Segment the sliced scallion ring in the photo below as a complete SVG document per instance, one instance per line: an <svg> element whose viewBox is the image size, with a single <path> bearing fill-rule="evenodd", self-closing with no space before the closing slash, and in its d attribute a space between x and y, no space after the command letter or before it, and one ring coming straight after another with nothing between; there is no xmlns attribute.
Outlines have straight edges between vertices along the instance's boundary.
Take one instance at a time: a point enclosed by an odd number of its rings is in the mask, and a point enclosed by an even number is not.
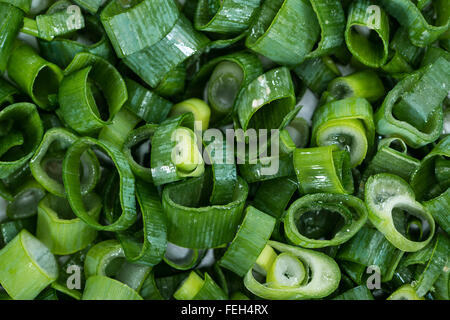
<svg viewBox="0 0 450 320"><path fill-rule="evenodd" d="M416 201L414 193L412 189L404 180L397 176L385 173L380 173L369 178L365 186L365 200L369 213L369 219L380 232L395 246L401 250L408 252L414 252L419 250L426 246L431 240L435 231L435 223L433 218L423 205ZM419 241L414 241L410 240L399 232L394 224L393 213L397 210L404 211L422 220L428 225L428 235Z"/></svg>
<svg viewBox="0 0 450 320"><path fill-rule="evenodd" d="M26 300L33 299L46 287L57 279L58 275L58 266L54 256L45 245L26 230L22 230L19 234L0 251L0 259L2 266L0 269L0 283L7 292L10 297L17 300Z"/></svg>

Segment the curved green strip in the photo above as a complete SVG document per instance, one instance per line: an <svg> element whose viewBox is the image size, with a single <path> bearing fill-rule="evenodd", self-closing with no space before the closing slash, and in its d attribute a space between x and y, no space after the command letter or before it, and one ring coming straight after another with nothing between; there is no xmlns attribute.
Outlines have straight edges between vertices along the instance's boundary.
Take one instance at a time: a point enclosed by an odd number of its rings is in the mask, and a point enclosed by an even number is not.
<svg viewBox="0 0 450 320"><path fill-rule="evenodd" d="M265 1L262 6L258 17L251 27L245 43L248 48L268 58L281 65L295 66L303 62L303 61L311 51L319 36L320 30L316 15L308 0L274 0L272 1Z"/></svg>
<svg viewBox="0 0 450 320"><path fill-rule="evenodd" d="M435 223L433 218L423 205L416 201L414 193L411 187L401 178L392 174L380 173L369 178L365 186L365 200L369 213L369 218L372 223L393 245L401 250L408 252L414 252L419 250L426 246L431 240L435 231ZM429 226L428 236L423 241L414 241L410 240L400 233L394 224L393 213L394 209L399 210L403 210L412 215L426 222Z"/></svg>
<svg viewBox="0 0 450 320"><path fill-rule="evenodd" d="M224 205L208 205L203 202L207 195L210 182L207 176L204 175L200 177L194 178L175 184L168 185L164 189L162 197L163 208L168 217L168 240L176 245L188 248L199 249L214 248L223 245L232 240L235 231L241 220L243 210L248 191L247 183L242 179L238 177L236 188L235 188L232 202Z"/></svg>
<svg viewBox="0 0 450 320"><path fill-rule="evenodd" d="M341 277L341 273L337 264L333 259L322 253L308 249L304 249L273 241L267 243L276 250L282 252L289 252L299 259L310 271L311 275L307 282L302 284L298 287L288 288L273 288L269 287L265 284L258 282L254 277L251 270L245 275L244 284L246 288L254 294L264 299L277 300L295 300L316 299L325 297L329 295L337 289Z"/></svg>
<svg viewBox="0 0 450 320"><path fill-rule="evenodd" d="M121 231L126 229L132 225L135 221L137 216L135 198L135 180L127 160L119 149L113 145L107 142L102 142L89 137L85 137L77 140L68 150L63 162L63 180L69 202L73 211L79 218L90 226L98 230L107 231ZM115 221L108 225L102 225L90 216L83 204L83 197L81 192L81 188L79 168L83 153L93 147L101 148L112 160L119 174L120 180L119 198L122 212L119 218Z"/></svg>
<svg viewBox="0 0 450 320"><path fill-rule="evenodd" d="M284 229L287 237L293 244L308 248L320 248L339 245L347 241L355 235L362 227L366 223L368 215L364 202L358 198L350 195L319 193L320 194L307 195L295 201L289 208L284 218ZM316 239L303 235L300 231L297 225L302 215L312 212L319 212L325 210L320 214L326 214L326 210L339 213L344 219L344 224L337 229L335 227L335 233L330 240ZM308 225L308 228L313 228L313 226Z"/></svg>

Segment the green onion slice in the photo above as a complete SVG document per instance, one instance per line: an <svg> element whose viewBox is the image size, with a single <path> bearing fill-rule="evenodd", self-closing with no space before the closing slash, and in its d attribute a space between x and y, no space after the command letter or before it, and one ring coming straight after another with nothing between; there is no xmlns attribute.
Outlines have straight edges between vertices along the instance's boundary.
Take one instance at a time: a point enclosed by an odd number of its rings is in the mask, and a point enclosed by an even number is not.
<svg viewBox="0 0 450 320"><path fill-rule="evenodd" d="M407 0L377 0L389 14L396 18L399 23L408 30L408 34L411 41L415 46L424 47L431 44L435 41L448 30L450 23L449 15L443 19L439 19L435 21L435 25L429 23L418 7L415 2ZM436 1L437 6L436 11L437 15L444 17L439 11L447 9L448 5L445 1Z"/></svg>
<svg viewBox="0 0 450 320"><path fill-rule="evenodd" d="M159 96L154 92L148 89L136 82L128 78L125 78L125 82L127 87L129 99L125 105L126 108L141 119L148 123L160 123L166 119L173 104L169 101Z"/></svg>
<svg viewBox="0 0 450 320"><path fill-rule="evenodd" d="M25 17L24 20L24 24L21 31L44 40L50 41L59 36L63 36L80 29L84 28L85 24L85 20L80 8L78 6L74 5L68 1L63 0L56 2L49 8L45 14L40 14L36 16L35 20Z"/></svg>
<svg viewBox="0 0 450 320"><path fill-rule="evenodd" d="M301 285L303 281L306 277L306 271L304 266L302 262L295 256L289 252L283 252L277 256L272 265L268 273L267 272L266 283L270 288L285 289L289 289L297 287Z"/></svg>
<svg viewBox="0 0 450 320"><path fill-rule="evenodd" d="M245 216L237 233L225 253L219 261L220 266L230 270L242 277L250 270L252 269L269 240L275 225L275 219L251 206L248 206L245 212Z"/></svg>
<svg viewBox="0 0 450 320"><path fill-rule="evenodd" d="M366 268L370 266L378 266L380 273L382 282L390 281L400 261L404 254L404 252L398 249L387 240L382 233L373 228L364 225L355 236L341 246L335 258L340 262L340 266L348 273L352 280L359 284L363 284L362 278L366 272ZM352 275L348 272L353 270Z"/></svg>
<svg viewBox="0 0 450 320"><path fill-rule="evenodd" d="M88 246L97 236L97 231L85 223L74 215L67 200L56 196L52 194L49 194L41 200L38 207L38 214L36 234L37 238L45 244L53 254L62 255L67 255L81 250ZM101 209L101 200L96 194L88 194L83 198L86 209L89 215L94 219L98 219Z"/></svg>
<svg viewBox="0 0 450 320"><path fill-rule="evenodd" d="M83 293L82 300L144 300L137 292L127 285L117 280L108 277L102 276L92 276L87 279L85 288Z"/></svg>
<svg viewBox="0 0 450 320"><path fill-rule="evenodd" d="M125 82L119 72L109 62L102 58L89 53L82 52L77 54L71 63L65 70L65 76L61 84L59 91L60 114L66 123L74 130L82 134L87 134L92 133L110 123L114 117L120 110L128 98ZM102 115L101 112L107 113Z"/></svg>
<svg viewBox="0 0 450 320"><path fill-rule="evenodd" d="M208 156L208 161L212 168L213 184L210 199L210 203L213 205L223 205L231 202L237 182L237 171L234 156L230 147L227 142L223 140L221 132L215 131L209 131L203 135L203 139L205 146L204 154ZM211 133L217 133L218 136L208 135Z"/></svg>
<svg viewBox="0 0 450 320"><path fill-rule="evenodd" d="M96 244L90 248L85 257L84 262L84 271L86 278L97 275L104 276L114 276L117 272L120 266L123 262L125 257L124 251L120 243L116 240L106 240Z"/></svg>
<svg viewBox="0 0 450 320"><path fill-rule="evenodd" d="M194 30L189 20L183 16L180 16L173 28L162 38L157 42L125 57L122 61L149 85L154 88L166 77L166 75L186 60L194 55L203 51L209 42L208 38L202 34ZM174 2L170 1L161 0L157 2ZM129 37L135 40L136 37ZM153 1L144 1L148 3ZM122 34L122 29L119 29Z"/></svg>
<svg viewBox="0 0 450 320"><path fill-rule="evenodd" d="M90 226L98 230L109 231L121 231L126 229L132 225L135 221L137 216L135 198L135 180L127 160L119 149L115 146L107 142L102 142L92 138L85 137L77 140L68 150L63 162L63 180L69 202L74 213L83 221ZM120 177L119 194L120 205L122 209L120 217L115 221L108 225L102 225L90 216L84 205L81 190L80 174L79 169L81 162L81 158L84 152L95 147L102 149L111 159L115 165Z"/></svg>
<svg viewBox="0 0 450 320"><path fill-rule="evenodd" d="M407 284L402 286L392 293L387 299L388 300L424 300L424 298L419 297L417 294L415 290L410 284Z"/></svg>
<svg viewBox="0 0 450 320"><path fill-rule="evenodd" d="M309 1L303 0L274 0L264 2L260 10L258 18L254 21L246 40L246 46L252 50L268 58L281 65L295 66L303 62L307 56L312 50L314 45L319 37L320 29L316 15Z"/></svg>
<svg viewBox="0 0 450 320"><path fill-rule="evenodd" d="M85 18L85 29L80 30L70 37L56 37L51 41L39 40L39 46L43 57L48 60L56 64L62 68L66 68L78 52L89 52L105 59L112 63L114 63L116 59L113 49L108 40L107 36L100 23L93 17L89 16Z"/></svg>
<svg viewBox="0 0 450 320"><path fill-rule="evenodd" d="M238 177L236 186L233 193L232 201L223 205L208 205L207 200L211 191L211 180L208 173L201 176L166 186L163 191L162 198L163 207L168 219L168 240L172 243L185 248L199 249L214 248L223 245L232 240L235 231L241 220L244 205L248 192L248 187L246 182L242 178Z"/></svg>
<svg viewBox="0 0 450 320"><path fill-rule="evenodd" d="M203 280L195 271L191 271L189 275L181 284L173 296L176 300L226 300L227 298L225 294L222 290L206 272Z"/></svg>
<svg viewBox="0 0 450 320"><path fill-rule="evenodd" d="M235 107L236 108L240 126L245 130L249 128L260 129L279 129L284 127L286 122L286 117L292 119L292 112L299 111L295 107L295 99L293 83L288 69L284 67L271 70L252 81L241 93L237 99Z"/></svg>
<svg viewBox="0 0 450 320"><path fill-rule="evenodd" d="M12 189L13 194L8 205L6 209L6 214L9 218L14 220L19 219L35 216L37 212L38 205L41 199L45 196L46 192L44 188L32 178L24 178L27 180L21 180L25 177L20 177L21 186Z"/></svg>
<svg viewBox="0 0 450 320"><path fill-rule="evenodd" d="M371 70L365 70L353 73L350 75L336 78L328 84L328 91L333 99L338 100L353 97L366 99L370 102L375 102L384 96L385 92L384 86L381 80L375 72Z"/></svg>
<svg viewBox="0 0 450 320"><path fill-rule="evenodd" d="M147 124L136 129L130 132L125 141L123 145L122 151L124 155L127 159L132 170L135 176L147 182L151 183L153 180L151 169L147 164L147 166L134 157L134 148L137 148L141 143L150 142L151 147L151 140L158 126L154 124Z"/></svg>
<svg viewBox="0 0 450 320"><path fill-rule="evenodd" d="M151 169L153 180L156 186L180 180L187 177L197 177L203 174L204 170L204 162L197 145L197 139L196 134L192 131L194 129L194 118L193 114L189 112L174 118L170 118L163 122L156 130L152 138L151 159Z"/></svg>
<svg viewBox="0 0 450 320"><path fill-rule="evenodd" d="M409 181L412 175L420 165L420 161L413 157L407 154L407 147L404 141L400 138L392 137L394 138L386 138L378 142L378 150L377 152L370 162L364 173L365 178L378 173L390 173L398 176L402 178L406 181Z"/></svg>
<svg viewBox="0 0 450 320"><path fill-rule="evenodd" d="M123 58L155 44L162 38L168 34L179 18L179 12L174 1L157 0L153 1L146 0L124 1L115 0L109 2L107 6L101 11L100 18L106 32L119 58Z"/></svg>
<svg viewBox="0 0 450 320"><path fill-rule="evenodd" d="M316 49L309 53L307 57L320 57L329 54L344 43L345 14L340 1L336 0L310 0L310 3L316 15L321 31L321 38Z"/></svg>
<svg viewBox="0 0 450 320"><path fill-rule="evenodd" d="M64 186L62 180L62 164L66 150L78 139L73 133L61 128L54 128L47 131L38 149L30 161L30 168L34 178L49 192L59 197L66 197ZM82 165L81 172L82 180L81 184L82 194L86 194L92 191L99 179L100 175L100 166L98 160L92 151L89 151L81 156Z"/></svg>
<svg viewBox="0 0 450 320"><path fill-rule="evenodd" d="M244 279L244 284L246 288L254 294L264 299L279 300L298 300L322 298L327 296L333 292L338 286L341 276L339 268L337 264L333 259L322 253L313 250L296 247L273 241L269 241L269 245L279 252L292 254L295 257L303 264L307 274L308 275L303 282L294 287L273 288L267 283L260 283L253 275L251 270L247 273Z"/></svg>
<svg viewBox="0 0 450 320"><path fill-rule="evenodd" d="M397 84L387 95L382 105L375 114L374 118L376 125L377 133L384 135L393 135L400 136L410 147L417 148L434 141L438 138L442 130L443 116L441 105L448 93L448 88L450 85L449 62L442 58L440 58L433 63L409 75Z"/></svg>
<svg viewBox="0 0 450 320"><path fill-rule="evenodd" d="M365 158L367 153L373 150L375 131L372 108L370 104L364 98L349 98L341 100L335 101L321 106L316 110L313 117L312 144L320 146L329 145L338 145L341 149L349 151L350 155L350 162L352 167L359 165Z"/></svg>
<svg viewBox="0 0 450 320"><path fill-rule="evenodd" d="M187 92L190 96L203 97L207 101L211 108L211 121L214 123L219 123L229 120L227 116L229 116L232 110L241 89L252 81L263 72L260 60L254 55L245 51L241 51L232 54L220 56L205 63L194 77L188 87Z"/></svg>
<svg viewBox="0 0 450 320"><path fill-rule="evenodd" d="M208 32L217 33L221 35L231 35L243 32L247 29L253 17L259 8L261 0L224 0L220 1L216 0L199 0L197 6L194 19L196 29L201 31Z"/></svg>
<svg viewBox="0 0 450 320"><path fill-rule="evenodd" d="M117 234L123 249L127 260L133 262L149 266L153 266L159 263L162 259L166 250L167 242L167 219L161 204L158 193L155 187L138 179L136 182L136 196L141 210L143 227L143 242L132 234L123 232Z"/></svg>
<svg viewBox="0 0 450 320"><path fill-rule="evenodd" d="M38 147L43 135L43 127L41 119L35 105L28 103L17 103L7 107L0 111L0 179L6 178L23 167L32 156Z"/></svg>
<svg viewBox="0 0 450 320"><path fill-rule="evenodd" d="M0 28L1 32L0 39L0 43L2 43L0 50L0 71L4 72L6 68L10 54L13 49L14 42L20 30L24 15L24 12L18 7L12 4L2 1L0 4Z"/></svg>
<svg viewBox="0 0 450 320"><path fill-rule="evenodd" d="M429 243L426 247L421 250L408 255L401 263L401 267L409 267L416 265L420 271L412 282L414 288L418 297L424 297L431 289L432 291L435 283L439 278L442 275L448 274L448 254L450 247L450 242L447 235L443 233L438 233L433 241ZM424 267L419 269L422 265Z"/></svg>
<svg viewBox="0 0 450 320"><path fill-rule="evenodd" d="M10 242L0 251L0 259L2 266L0 269L0 283L12 299L19 300L32 300L46 287L57 279L58 275L58 266L54 256L45 245L24 229Z"/></svg>
<svg viewBox="0 0 450 320"><path fill-rule="evenodd" d="M289 208L284 218L284 227L287 237L293 244L308 248L319 248L338 245L347 241L357 233L366 222L368 214L364 204L360 199L350 195L319 193L320 194L307 195L295 201ZM336 224L327 228L321 228L320 224L315 226L315 220L321 215L326 215L328 221L335 221ZM336 213L341 217L341 220L335 219Z"/></svg>
<svg viewBox="0 0 450 320"><path fill-rule="evenodd" d="M380 173L369 178L365 186L365 200L369 213L369 219L378 230L395 246L401 250L408 252L418 251L427 245L431 240L434 234L435 228L435 223L433 218L423 205L416 201L414 193L412 189L404 180L397 176L385 173ZM412 241L402 234L396 227L394 223L394 214L400 215L405 214L410 214L422 220L428 225L428 236L418 241Z"/></svg>
<svg viewBox="0 0 450 320"><path fill-rule="evenodd" d="M54 109L57 103L57 97L59 85L63 77L63 72L58 66L45 60L38 55L32 47L23 43L18 43L12 51L9 60L7 67L7 71L9 76L18 86L21 90L30 96L34 103L43 109L48 110ZM27 68L23 68L26 64Z"/></svg>
<svg viewBox="0 0 450 320"><path fill-rule="evenodd" d="M211 112L210 107L202 99L192 98L178 103L173 106L169 115L171 117L175 117L185 113L192 112L194 116L194 120L201 123L200 129L203 131L208 129Z"/></svg>
<svg viewBox="0 0 450 320"><path fill-rule="evenodd" d="M345 33L345 38L348 49L358 61L367 66L374 68L384 65L388 57L389 35L389 20L387 15L383 9L376 5L373 5L370 0L357 0L352 3L349 9L347 23Z"/></svg>
<svg viewBox="0 0 450 320"><path fill-rule="evenodd" d="M321 192L349 194L353 193L354 189L350 163L349 152L341 150L335 145L321 147L301 149L295 149L293 158L294 166L299 184L299 189L305 193L316 193Z"/></svg>

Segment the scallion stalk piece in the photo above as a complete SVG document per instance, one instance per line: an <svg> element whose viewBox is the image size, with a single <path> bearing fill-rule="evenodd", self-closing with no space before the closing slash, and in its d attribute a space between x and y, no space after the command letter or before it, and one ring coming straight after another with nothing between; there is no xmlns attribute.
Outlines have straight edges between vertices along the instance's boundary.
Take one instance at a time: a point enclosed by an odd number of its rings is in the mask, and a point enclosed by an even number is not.
<svg viewBox="0 0 450 320"><path fill-rule="evenodd" d="M236 235L225 253L219 261L219 265L232 271L242 277L250 270L252 269L261 253L262 253L273 231L275 224L275 219L253 207L249 206L246 210L246 214Z"/></svg>
<svg viewBox="0 0 450 320"><path fill-rule="evenodd" d="M186 279L182 283L178 289L173 295L175 299L180 300L223 300L228 299L222 290L206 272L203 280L195 271L192 271Z"/></svg>
<svg viewBox="0 0 450 320"><path fill-rule="evenodd" d="M26 230L22 230L19 234L0 251L0 259L2 266L0 269L0 283L12 299L21 300L26 300L33 299L46 287L57 279L58 275L58 266L54 256L45 245Z"/></svg>
<svg viewBox="0 0 450 320"><path fill-rule="evenodd" d="M151 169L139 160L135 158L134 153L134 148L138 148L141 143L149 142L151 147L151 140L155 131L158 127L158 125L152 124L147 124L136 129L130 132L124 142L122 151L124 155L127 159L132 170L135 176L147 182L151 183L153 180Z"/></svg>
<svg viewBox="0 0 450 320"><path fill-rule="evenodd" d="M310 3L316 15L321 31L321 38L316 49L309 53L307 57L320 57L331 53L341 46L344 42L345 16L341 1L335 0L309 0Z"/></svg>
<svg viewBox="0 0 450 320"><path fill-rule="evenodd" d="M274 288L262 283L258 282L253 275L251 270L247 273L244 279L244 284L249 291L258 296L264 299L279 300L298 300L320 298L327 296L337 288L341 278L341 274L338 266L333 259L322 253L308 249L296 247L273 241L269 241L269 245L281 253L289 253L295 257L303 264L305 269L311 275L305 282L299 283L295 286L279 288Z"/></svg>
<svg viewBox="0 0 450 320"><path fill-rule="evenodd" d="M153 1L146 0L124 1L115 0L108 3L102 11L100 15L101 21L110 40L119 58L123 58L155 44L169 32L177 21L179 17L179 12L174 1L157 0Z"/></svg>
<svg viewBox="0 0 450 320"><path fill-rule="evenodd" d="M108 277L102 276L92 276L87 279L85 288L83 293L82 300L144 300L137 292L127 285L117 280Z"/></svg>
<svg viewBox="0 0 450 320"><path fill-rule="evenodd" d="M413 157L407 154L407 147L405 143L402 139L393 137L394 138L386 138L378 142L378 150L377 152L370 162L363 175L367 178L371 175L384 172L394 174L402 178L406 181L409 181L412 174L419 167L420 161Z"/></svg>
<svg viewBox="0 0 450 320"><path fill-rule="evenodd" d="M220 1L214 0L199 0L197 6L194 19L196 29L202 31L215 33L223 35L231 35L243 32L247 29L261 2L261 0L225 0Z"/></svg>
<svg viewBox="0 0 450 320"><path fill-rule="evenodd" d="M62 128L53 128L46 132L39 147L30 161L30 168L34 178L49 192L59 197L66 197L64 186L62 180L62 163L64 159L65 152L78 138L76 135ZM100 166L98 160L92 151L88 151L87 153L82 155L82 166L81 170L82 190L82 194L90 193L96 185L100 176Z"/></svg>
<svg viewBox="0 0 450 320"><path fill-rule="evenodd" d="M181 15L171 30L157 42L144 48L141 50L128 55L122 61L149 85L154 88L173 70L185 61L190 57L197 53L201 53L209 43L209 39L204 35L194 30L189 20ZM158 2L174 2L162 0ZM153 2L151 1L145 0L145 2Z"/></svg>
<svg viewBox="0 0 450 320"><path fill-rule="evenodd" d="M137 180L136 183L136 196L139 204L142 217L143 231L143 242L136 236L129 232L122 232L118 234L118 238L123 248L127 260L134 263L138 263L142 265L151 266L157 265L163 258L167 244L167 218L163 211L157 190L153 185Z"/></svg>
<svg viewBox="0 0 450 320"><path fill-rule="evenodd" d="M18 170L27 163L37 149L42 138L44 129L39 114L35 105L28 103L17 103L7 107L0 111L0 179L6 178Z"/></svg>
<svg viewBox="0 0 450 320"><path fill-rule="evenodd" d="M266 280L267 285L272 288L283 289L289 289L294 288L300 286L306 277L306 271L304 266L302 262L295 256L289 252L283 252L277 256L272 265L267 275Z"/></svg>
<svg viewBox="0 0 450 320"><path fill-rule="evenodd" d="M450 86L450 62L442 58L438 58L434 63L415 72L410 74L396 85L387 95L382 105L375 114L374 119L378 133L384 135L394 135L399 136L410 146L414 148L418 148L434 141L438 138L442 131L443 113L441 105L448 93L448 89Z"/></svg>
<svg viewBox="0 0 450 320"><path fill-rule="evenodd" d="M73 36L67 37L57 37L50 41L40 40L39 43L40 52L44 58L56 64L62 68L66 68L78 52L89 52L105 59L112 63L116 62L116 58L112 47L108 40L106 33L101 26L100 22L93 17L89 16L85 18L85 28L76 32Z"/></svg>
<svg viewBox="0 0 450 320"><path fill-rule="evenodd" d="M126 86L122 77L115 67L104 59L90 53L81 52L76 55L71 63L64 71L65 76L60 85L59 92L60 113L65 122L73 129L81 134L92 134L106 125L110 124L115 115L119 112L128 97Z"/></svg>
<svg viewBox="0 0 450 320"><path fill-rule="evenodd" d="M136 82L128 78L125 78L129 99L125 105L126 108L138 117L148 123L160 123L166 119L173 104L169 101L159 96L154 92L148 89Z"/></svg>
<svg viewBox="0 0 450 320"><path fill-rule="evenodd" d="M411 41L415 46L422 47L429 45L438 39L443 34L447 31L450 24L450 18L448 16L443 19L439 19L435 21L435 25L429 23L415 3L415 2L407 0L377 0L387 12L398 20L399 23L408 30L408 34ZM441 10L444 10L449 4L442 1L437 1L436 12L439 16Z"/></svg>
<svg viewBox="0 0 450 320"><path fill-rule="evenodd" d="M36 234L37 238L45 244L53 254L62 255L68 255L83 249L89 245L97 237L97 231L85 223L74 215L68 203L67 199L62 198L49 194L41 200L38 207L38 214ZM100 198L94 194L88 194L83 198L86 209L89 215L94 219L98 219L102 207Z"/></svg>
<svg viewBox="0 0 450 320"><path fill-rule="evenodd" d="M366 223L368 214L364 204L359 198L349 195L319 193L313 195L309 194L302 197L294 202L289 208L283 220L286 236L293 244L308 248L319 248L338 245L347 241L355 235L362 227ZM336 225L323 226L323 217L321 221L321 215L326 217L326 221L334 221ZM336 218L336 214L340 216L341 219Z"/></svg>
<svg viewBox="0 0 450 320"><path fill-rule="evenodd" d="M23 43L17 43L11 53L7 67L7 71L9 76L18 86L21 90L30 96L34 103L44 110L51 110L55 108L57 104L57 97L59 85L63 77L63 72L58 66L45 60L39 56L33 48ZM26 64L27 68L23 68Z"/></svg>
<svg viewBox="0 0 450 320"><path fill-rule="evenodd" d="M204 162L198 149L196 133L193 132L194 128L194 115L190 112L176 117L167 119L157 128L152 138L151 159L151 167L153 180L155 185L161 185L180 180L187 177L197 177L202 175L204 171Z"/></svg>
<svg viewBox="0 0 450 320"><path fill-rule="evenodd" d="M450 205L450 185L448 180L443 178L440 172L445 172L450 166L447 159L450 155L450 135L443 139L434 147L430 153L423 158L419 166L413 174L411 178L411 185L418 199L427 201L423 203L424 205L433 216L437 223L447 232L450 230L450 219L448 212Z"/></svg>
<svg viewBox="0 0 450 320"><path fill-rule="evenodd" d="M162 198L163 207L168 219L168 241L182 247L196 249L214 248L223 245L232 240L235 231L241 220L244 207L245 200L248 194L248 187L246 182L242 178L238 177L236 186L233 193L232 201L223 205L209 205L207 200L211 191L211 179L208 174L166 186L163 191Z"/></svg>
<svg viewBox="0 0 450 320"><path fill-rule="evenodd" d="M374 143L375 129L372 108L368 101L362 98L347 98L345 99L336 101L320 106L315 112L313 118L312 138L311 140L313 145L323 146L328 145L337 145L343 150L347 150L350 154L350 161L352 168L362 163L367 153L372 151Z"/></svg>
<svg viewBox="0 0 450 320"><path fill-rule="evenodd" d="M174 105L171 110L169 116L171 117L175 117L185 113L192 112L194 116L194 121L201 123L200 130L204 131L204 130L208 129L211 112L210 107L202 100L195 98L190 98L192 99L185 100Z"/></svg>
<svg viewBox="0 0 450 320"><path fill-rule="evenodd" d="M209 61L202 66L188 86L186 93L194 96L203 98L207 101L211 108L211 122L219 124L226 121L229 121L229 117L241 89L263 73L261 63L257 56L245 51L240 51L228 55L220 56Z"/></svg>
<svg viewBox="0 0 450 320"><path fill-rule="evenodd" d="M329 82L328 87L329 96L334 100L339 100L352 97L360 98L364 98L370 102L375 102L384 96L385 92L384 86L381 80L375 72L371 70L363 70L343 77L339 77Z"/></svg>
<svg viewBox="0 0 450 320"><path fill-rule="evenodd" d="M293 158L294 166L299 184L299 189L305 193L314 193L323 192L349 194L353 193L354 189L352 175L350 165L350 160L349 153L340 149L334 145L315 148L295 149Z"/></svg>
<svg viewBox="0 0 450 320"><path fill-rule="evenodd" d="M119 231L124 230L131 226L135 221L137 216L135 198L135 180L127 160L119 149L115 146L107 142L102 142L92 138L85 137L77 140L68 150L63 162L63 179L66 192L70 205L75 215L90 226L98 230L111 231ZM82 155L88 150L96 147L102 149L111 159L115 165L120 177L120 194L119 199L122 212L119 218L115 221L108 225L103 225L96 221L87 211L84 205L81 190L80 174L79 170Z"/></svg>
<svg viewBox="0 0 450 320"><path fill-rule="evenodd" d="M312 50L314 45L319 37L320 29L316 15L309 1L305 0L274 0L270 1L265 1L261 7L259 15L250 28L250 32L246 39L246 46L252 50L267 57L272 60L282 65L294 66L303 62L307 56Z"/></svg>
<svg viewBox="0 0 450 320"><path fill-rule="evenodd" d="M365 187L365 200L369 213L369 219L380 232L395 246L401 250L408 252L414 252L419 250L426 246L431 240L435 231L435 223L433 218L423 205L416 201L414 193L412 189L404 180L397 176L385 173L380 173L369 178ZM394 223L394 214L399 215L405 215L410 214L420 219L427 224L427 231L428 235L418 241L410 240L397 229Z"/></svg>
<svg viewBox="0 0 450 320"><path fill-rule="evenodd" d="M84 28L85 24L85 20L80 8L68 1L62 0L56 2L49 8L45 14L40 14L36 16L35 20L25 17L22 32L35 36L38 38L50 41L59 36L63 36L80 29Z"/></svg>
<svg viewBox="0 0 450 320"><path fill-rule="evenodd" d="M399 288L390 295L387 299L388 300L424 300L424 298L419 297L414 289L410 284L406 284Z"/></svg>
<svg viewBox="0 0 450 320"><path fill-rule="evenodd" d="M16 37L19 32L24 15L24 12L18 7L3 1L0 4L0 28L1 32L0 37L0 43L2 43L0 50L0 71L3 72L5 71L8 61L10 55L13 48L14 41Z"/></svg>
<svg viewBox="0 0 450 320"><path fill-rule="evenodd" d="M293 119L292 112L298 113L299 110L295 108L295 100L293 83L288 68L282 67L271 70L252 81L240 94L236 102L236 108L239 120L239 123L243 130L250 128L257 129L278 129L284 126L288 118Z"/></svg>
<svg viewBox="0 0 450 320"><path fill-rule="evenodd" d="M350 5L345 33L345 38L348 49L362 64L375 68L384 65L388 57L389 35L389 20L385 11L378 6L373 4L371 0L356 0Z"/></svg>

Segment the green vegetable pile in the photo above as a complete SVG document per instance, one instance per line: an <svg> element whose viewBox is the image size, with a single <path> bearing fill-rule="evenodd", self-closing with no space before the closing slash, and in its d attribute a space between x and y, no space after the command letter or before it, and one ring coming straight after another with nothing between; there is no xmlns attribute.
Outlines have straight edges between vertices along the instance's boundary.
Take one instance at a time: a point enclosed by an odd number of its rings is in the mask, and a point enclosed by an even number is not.
<svg viewBox="0 0 450 320"><path fill-rule="evenodd" d="M450 164L450 0L76 0L42 1L32 8L30 0L0 0L0 197L7 202L5 214L0 217L0 299L164 300L205 300L226 299L449 300Z"/></svg>

